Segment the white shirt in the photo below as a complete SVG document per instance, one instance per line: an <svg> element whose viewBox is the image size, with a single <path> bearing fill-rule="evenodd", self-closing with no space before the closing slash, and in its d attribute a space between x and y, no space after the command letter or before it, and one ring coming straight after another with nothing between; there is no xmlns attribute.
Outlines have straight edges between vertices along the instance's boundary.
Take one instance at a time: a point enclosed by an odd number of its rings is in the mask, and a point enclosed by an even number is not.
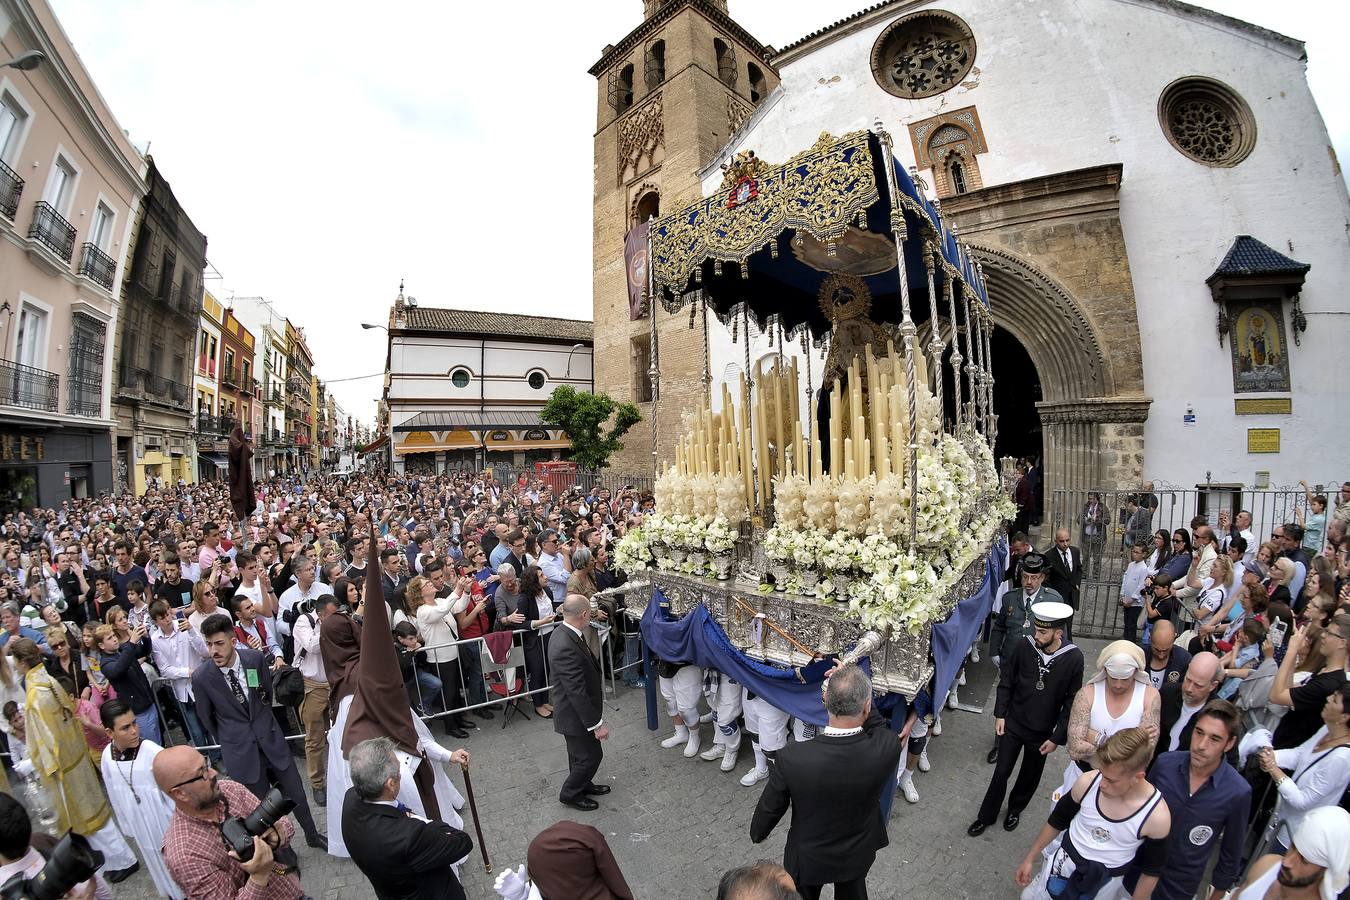
<svg viewBox="0 0 1350 900"><path fill-rule="evenodd" d="M1120 596L1124 599L1130 601L1129 606L1135 606L1140 605L1142 590L1149 575L1148 564L1142 561L1136 562L1132 561L1127 567L1122 577Z"/></svg>
<svg viewBox="0 0 1350 900"><path fill-rule="evenodd" d="M321 623L315 614L298 616L293 630L294 648L294 657L297 666L306 680L326 682L326 675L319 643Z"/></svg>
<svg viewBox="0 0 1350 900"><path fill-rule="evenodd" d="M199 632L194 628L186 632L179 631L176 622L172 632L166 636L157 626L151 630L152 653L155 664L162 677L170 681L175 696L179 701L189 702L195 699L191 687L191 676L199 664L210 655Z"/></svg>
<svg viewBox="0 0 1350 900"><path fill-rule="evenodd" d="M571 574L566 570L561 554L540 553L539 566L543 573L551 590L555 602L562 602L566 597L566 584Z"/></svg>
<svg viewBox="0 0 1350 900"><path fill-rule="evenodd" d="M1193 716L1203 708L1203 703L1192 707L1186 703L1183 698L1183 701L1178 718L1169 733L1169 743L1165 749L1170 750L1180 749L1179 744L1180 736Z"/></svg>
<svg viewBox="0 0 1350 900"><path fill-rule="evenodd" d="M331 587L316 579L311 585L308 591L303 591L298 583L292 585L278 598L277 623L278 634L291 635L291 628L284 622L284 613L290 610L298 603L304 600L316 600L320 595L333 593Z"/></svg>

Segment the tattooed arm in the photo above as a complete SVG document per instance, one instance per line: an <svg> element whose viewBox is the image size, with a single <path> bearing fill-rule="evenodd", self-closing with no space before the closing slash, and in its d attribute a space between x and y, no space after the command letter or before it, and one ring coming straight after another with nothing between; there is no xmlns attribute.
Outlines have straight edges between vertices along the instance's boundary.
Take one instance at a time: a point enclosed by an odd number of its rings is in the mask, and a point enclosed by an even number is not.
<svg viewBox="0 0 1350 900"><path fill-rule="evenodd" d="M1086 685L1077 692L1072 705L1068 727L1068 749L1071 758L1076 761L1089 761L1096 751L1098 735L1089 726L1095 688L1091 685Z"/></svg>
<svg viewBox="0 0 1350 900"><path fill-rule="evenodd" d="M1160 735L1160 694L1158 690L1150 685L1145 688L1144 709L1140 725L1148 731L1150 736L1150 746L1156 748Z"/></svg>

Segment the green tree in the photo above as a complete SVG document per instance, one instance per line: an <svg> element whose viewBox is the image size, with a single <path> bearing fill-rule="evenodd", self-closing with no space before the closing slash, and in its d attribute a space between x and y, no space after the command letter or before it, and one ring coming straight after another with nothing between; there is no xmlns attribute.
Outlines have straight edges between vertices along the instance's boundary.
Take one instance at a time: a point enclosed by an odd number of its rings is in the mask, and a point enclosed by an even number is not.
<svg viewBox="0 0 1350 900"><path fill-rule="evenodd" d="M540 413L541 420L563 429L572 443L573 460L583 469L598 470L606 466L611 455L623 447L620 438L643 417L632 403L617 403L606 394L594 394L563 385L555 389ZM614 421L612 427L604 428L612 416Z"/></svg>

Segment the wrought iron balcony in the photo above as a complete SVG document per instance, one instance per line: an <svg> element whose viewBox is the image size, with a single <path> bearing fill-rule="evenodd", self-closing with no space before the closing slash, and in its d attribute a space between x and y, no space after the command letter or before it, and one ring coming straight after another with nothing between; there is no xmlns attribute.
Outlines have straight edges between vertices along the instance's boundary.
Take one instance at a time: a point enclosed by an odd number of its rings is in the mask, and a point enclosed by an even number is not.
<svg viewBox="0 0 1350 900"><path fill-rule="evenodd" d="M59 376L55 373L8 361L0 361L0 404L57 413L58 408Z"/></svg>
<svg viewBox="0 0 1350 900"><path fill-rule="evenodd" d="M116 266L115 260L91 242L86 242L83 246L79 274L86 276L106 289L111 290L113 285Z"/></svg>
<svg viewBox="0 0 1350 900"><path fill-rule="evenodd" d="M76 228L60 215L51 205L44 201L39 201L35 204L33 217L28 236L37 241L66 261L71 261L76 235Z"/></svg>
<svg viewBox="0 0 1350 900"><path fill-rule="evenodd" d="M229 367L221 364L219 380L221 385L225 387L238 388L240 385L240 373L238 369Z"/></svg>
<svg viewBox="0 0 1350 900"><path fill-rule="evenodd" d="M25 183L24 179L6 164L0 161L0 214L13 221L18 209L19 202Z"/></svg>
<svg viewBox="0 0 1350 900"><path fill-rule="evenodd" d="M224 438L228 436L235 426L236 422L234 418L229 416L214 416L203 413L197 413L197 429L199 437L214 438Z"/></svg>
<svg viewBox="0 0 1350 900"><path fill-rule="evenodd" d="M273 386L268 402L272 404L285 404L285 397L281 389Z"/></svg>
<svg viewBox="0 0 1350 900"><path fill-rule="evenodd" d="M67 381L67 414L95 418L102 414L102 387L101 380L95 377L71 376Z"/></svg>

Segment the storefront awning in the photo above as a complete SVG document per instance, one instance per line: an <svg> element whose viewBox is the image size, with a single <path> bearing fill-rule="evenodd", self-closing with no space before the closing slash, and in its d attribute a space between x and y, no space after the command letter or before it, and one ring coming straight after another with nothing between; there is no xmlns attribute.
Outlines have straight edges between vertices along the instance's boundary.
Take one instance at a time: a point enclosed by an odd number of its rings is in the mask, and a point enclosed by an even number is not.
<svg viewBox="0 0 1350 900"><path fill-rule="evenodd" d="M223 454L212 452L204 452L198 451L198 460L205 463L212 464L219 470L228 470L228 458Z"/></svg>
<svg viewBox="0 0 1350 900"><path fill-rule="evenodd" d="M384 435L362 448L358 451L358 455L367 455L380 449L388 442L388 435Z"/></svg>

